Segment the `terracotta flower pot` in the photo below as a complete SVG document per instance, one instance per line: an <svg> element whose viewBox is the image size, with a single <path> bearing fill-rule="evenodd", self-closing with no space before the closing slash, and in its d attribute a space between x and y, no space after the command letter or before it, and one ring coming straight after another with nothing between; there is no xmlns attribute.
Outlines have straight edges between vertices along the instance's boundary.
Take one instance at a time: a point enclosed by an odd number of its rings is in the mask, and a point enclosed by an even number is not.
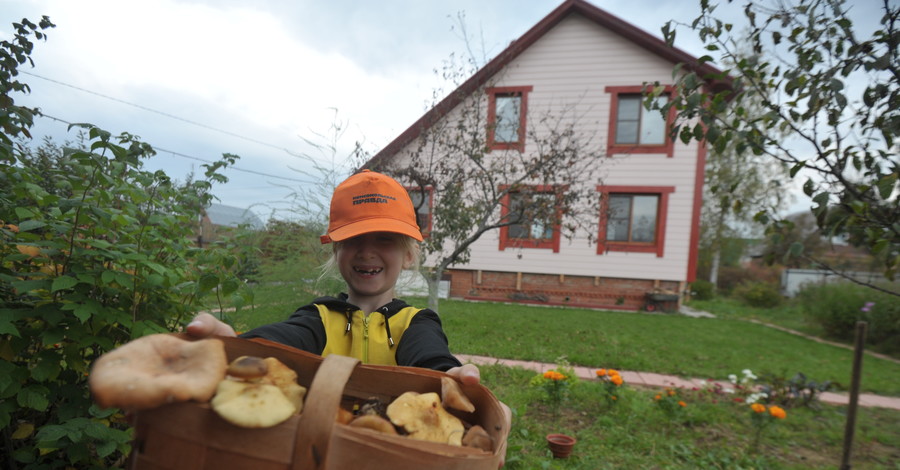
<svg viewBox="0 0 900 470"><path fill-rule="evenodd" d="M575 438L564 434L548 434L546 437L550 450L555 458L566 458L571 454L574 444L577 442Z"/></svg>

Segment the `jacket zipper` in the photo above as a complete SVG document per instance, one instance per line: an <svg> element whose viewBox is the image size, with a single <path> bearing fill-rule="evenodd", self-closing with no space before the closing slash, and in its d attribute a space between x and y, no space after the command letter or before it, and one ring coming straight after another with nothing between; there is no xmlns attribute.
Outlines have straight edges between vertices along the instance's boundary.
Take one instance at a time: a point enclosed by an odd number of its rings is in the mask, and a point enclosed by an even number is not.
<svg viewBox="0 0 900 470"><path fill-rule="evenodd" d="M368 330L369 326L369 316L364 314L363 321L364 330L363 333L363 363L366 364L369 362L368 357L369 347L368 342L369 334Z"/></svg>

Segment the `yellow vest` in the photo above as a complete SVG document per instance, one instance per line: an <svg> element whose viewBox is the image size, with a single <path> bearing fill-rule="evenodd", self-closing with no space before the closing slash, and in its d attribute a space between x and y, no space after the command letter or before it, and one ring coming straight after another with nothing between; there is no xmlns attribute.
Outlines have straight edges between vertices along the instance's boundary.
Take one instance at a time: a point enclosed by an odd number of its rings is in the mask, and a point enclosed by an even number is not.
<svg viewBox="0 0 900 470"><path fill-rule="evenodd" d="M388 365L397 365L396 356L396 347L413 318L421 309L409 306L402 309L390 317L386 327L384 315L378 311L366 314L361 310L354 311L350 317L349 332L347 315L342 312L330 311L326 305L316 304L326 332L326 343L322 353L323 358L329 354L337 354L356 358L367 364Z"/></svg>

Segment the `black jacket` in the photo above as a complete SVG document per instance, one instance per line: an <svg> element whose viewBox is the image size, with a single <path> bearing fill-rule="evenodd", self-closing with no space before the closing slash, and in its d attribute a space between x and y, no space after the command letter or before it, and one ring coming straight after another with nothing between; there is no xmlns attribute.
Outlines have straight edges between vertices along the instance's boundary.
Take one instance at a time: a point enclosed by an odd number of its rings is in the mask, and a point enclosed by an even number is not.
<svg viewBox="0 0 900 470"><path fill-rule="evenodd" d="M319 355L335 353L356 357L366 363L419 367L445 371L462 363L450 353L447 339L437 313L429 309L418 309L397 298L366 316L357 306L348 303L346 293L337 297L324 297L316 299L310 304L299 308L285 321L262 326L240 335L245 338L264 338Z"/></svg>

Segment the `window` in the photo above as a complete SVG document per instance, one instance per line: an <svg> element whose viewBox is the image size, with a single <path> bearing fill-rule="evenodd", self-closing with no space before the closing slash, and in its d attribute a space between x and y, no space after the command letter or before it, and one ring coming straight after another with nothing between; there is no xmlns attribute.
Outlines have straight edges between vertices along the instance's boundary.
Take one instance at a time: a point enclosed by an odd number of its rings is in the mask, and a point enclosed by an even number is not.
<svg viewBox="0 0 900 470"><path fill-rule="evenodd" d="M487 135L488 145L491 150L513 149L520 151L524 151L526 132L527 96L533 87L500 87L487 89L488 99L488 124Z"/></svg>
<svg viewBox="0 0 900 470"><path fill-rule="evenodd" d="M561 215L558 205L557 188L549 186L534 186L521 191L509 191L501 202L502 212L502 220L514 222L500 228L500 250L510 247L537 248L551 249L555 252L559 252L560 230L559 222Z"/></svg>
<svg viewBox="0 0 900 470"><path fill-rule="evenodd" d="M672 157L673 142L667 136L668 124L672 118L672 112L665 121L658 110L648 110L644 108L642 90L641 86L632 87L607 87L606 91L611 94L611 108L607 154L624 153L665 153L668 157ZM665 102L669 97L661 96L660 101ZM667 86L667 93L672 91Z"/></svg>
<svg viewBox="0 0 900 470"><path fill-rule="evenodd" d="M416 212L416 221L424 237L431 231L432 223L433 188L421 188L415 187L413 188L407 188L410 197Z"/></svg>
<svg viewBox="0 0 900 470"><path fill-rule="evenodd" d="M655 253L659 258L664 255L665 229L667 217L669 195L674 191L674 187L640 187L618 186L598 186L597 190L602 193L602 198L598 240L598 255L610 251L645 252Z"/></svg>

